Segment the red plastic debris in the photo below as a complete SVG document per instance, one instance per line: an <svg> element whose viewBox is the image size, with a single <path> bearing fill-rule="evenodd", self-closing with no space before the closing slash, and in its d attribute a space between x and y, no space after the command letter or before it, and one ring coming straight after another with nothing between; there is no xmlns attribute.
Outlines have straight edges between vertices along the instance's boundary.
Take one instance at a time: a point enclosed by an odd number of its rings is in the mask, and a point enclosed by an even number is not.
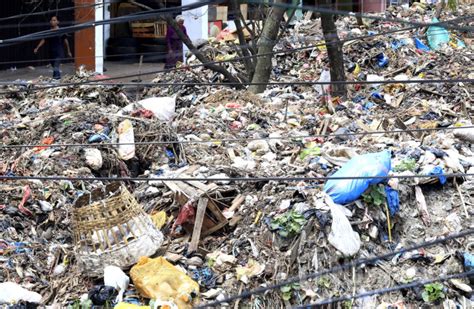
<svg viewBox="0 0 474 309"><path fill-rule="evenodd" d="M31 190L29 186L25 186L24 188L24 192L22 200L18 207L19 211L24 214L28 216L33 216L33 214L31 211L24 207L24 205L26 202L31 196Z"/></svg>
<svg viewBox="0 0 474 309"><path fill-rule="evenodd" d="M194 223L195 219L196 210L193 206L193 202L189 201L184 205L182 206L175 222L172 228L172 232L174 232L177 226L183 225L185 223Z"/></svg>

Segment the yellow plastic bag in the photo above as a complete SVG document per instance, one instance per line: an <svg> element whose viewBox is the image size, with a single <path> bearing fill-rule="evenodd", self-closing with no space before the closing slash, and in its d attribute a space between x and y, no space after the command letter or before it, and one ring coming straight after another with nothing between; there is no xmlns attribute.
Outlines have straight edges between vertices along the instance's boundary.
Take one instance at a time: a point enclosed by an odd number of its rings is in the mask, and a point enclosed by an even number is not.
<svg viewBox="0 0 474 309"><path fill-rule="evenodd" d="M130 271L130 275L136 288L143 297L154 299L161 301L170 301L176 304L179 309L183 309L192 308L193 303L197 302L197 296L199 292L199 285L184 273L167 261L162 256L155 259L146 257L142 257L139 261Z"/></svg>
<svg viewBox="0 0 474 309"><path fill-rule="evenodd" d="M139 305L122 302L121 302L116 305L115 305L114 309L150 309L150 306L141 306Z"/></svg>

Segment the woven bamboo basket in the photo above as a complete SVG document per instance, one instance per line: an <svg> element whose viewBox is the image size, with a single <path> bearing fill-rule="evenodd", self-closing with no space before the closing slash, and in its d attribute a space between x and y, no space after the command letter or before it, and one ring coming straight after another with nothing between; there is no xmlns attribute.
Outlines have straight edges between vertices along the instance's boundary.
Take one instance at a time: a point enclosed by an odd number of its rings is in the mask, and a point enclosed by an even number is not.
<svg viewBox="0 0 474 309"><path fill-rule="evenodd" d="M163 235L153 224L150 218L126 188L118 183L114 183L102 189L95 190L90 194L83 195L76 201L72 218L74 234L76 257L79 263L87 274L94 275L101 275L105 266L112 265L124 268L134 265L141 256L150 256L158 250L163 241Z"/></svg>

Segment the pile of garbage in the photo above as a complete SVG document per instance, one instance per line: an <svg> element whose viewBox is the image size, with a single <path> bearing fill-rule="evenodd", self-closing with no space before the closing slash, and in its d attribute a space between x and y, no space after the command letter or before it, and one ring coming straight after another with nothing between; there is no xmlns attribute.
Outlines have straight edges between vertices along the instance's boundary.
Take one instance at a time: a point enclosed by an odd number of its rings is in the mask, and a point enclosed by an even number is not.
<svg viewBox="0 0 474 309"><path fill-rule="evenodd" d="M19 91L0 95L2 146L0 172L2 176L28 176L32 179L1 181L0 223L1 235L0 305L53 304L72 308L98 306L121 308L187 308L315 272L354 260L378 255L471 229L474 200L474 109L471 101L472 83L410 84L401 82L394 84L351 84L346 100L328 96L329 89L318 85L271 86L261 96L220 86L157 86L146 89L138 100L124 89L101 86L58 87L35 92ZM348 17L337 20L342 39L373 33L374 37L348 43L344 50L349 80L364 81L473 78L468 69L473 49L472 40L454 30L436 46L432 36L411 30L388 36L374 35L403 25L366 21L362 27ZM473 270L474 258L474 236L470 235L429 247L409 251L348 271L336 272L269 291L234 303L269 308L292 306ZM344 307L381 308L443 304L447 308L473 306L472 277L450 280L341 303ZM272 81L329 80L327 56L323 47L276 56ZM322 42L319 21L308 19L295 24L276 47L281 50ZM203 67L157 76L156 82L208 82L221 78ZM407 10L389 10L387 14L420 20L435 13L416 3ZM214 59L231 55L233 48L212 41L206 53L218 50ZM25 90L32 83L0 90ZM452 18L447 10L440 20ZM459 8L468 15L473 8ZM233 69L244 70L236 62Z"/></svg>

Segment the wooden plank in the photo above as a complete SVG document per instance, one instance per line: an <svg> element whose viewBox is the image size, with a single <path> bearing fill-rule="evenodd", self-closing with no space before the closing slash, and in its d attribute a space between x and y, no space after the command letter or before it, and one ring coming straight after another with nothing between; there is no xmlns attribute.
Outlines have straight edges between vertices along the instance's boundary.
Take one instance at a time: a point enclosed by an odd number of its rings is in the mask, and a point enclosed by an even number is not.
<svg viewBox="0 0 474 309"><path fill-rule="evenodd" d="M209 200L207 207L211 212L217 220L217 222L216 226L212 228L205 231L203 231L202 236L206 236L211 234L216 231L228 224L227 220L218 207L212 200Z"/></svg>
<svg viewBox="0 0 474 309"><path fill-rule="evenodd" d="M188 253L195 252L198 248L199 242L200 240L202 227L206 210L208 203L208 198L200 198L198 202L198 203L194 225L192 237L188 250Z"/></svg>

